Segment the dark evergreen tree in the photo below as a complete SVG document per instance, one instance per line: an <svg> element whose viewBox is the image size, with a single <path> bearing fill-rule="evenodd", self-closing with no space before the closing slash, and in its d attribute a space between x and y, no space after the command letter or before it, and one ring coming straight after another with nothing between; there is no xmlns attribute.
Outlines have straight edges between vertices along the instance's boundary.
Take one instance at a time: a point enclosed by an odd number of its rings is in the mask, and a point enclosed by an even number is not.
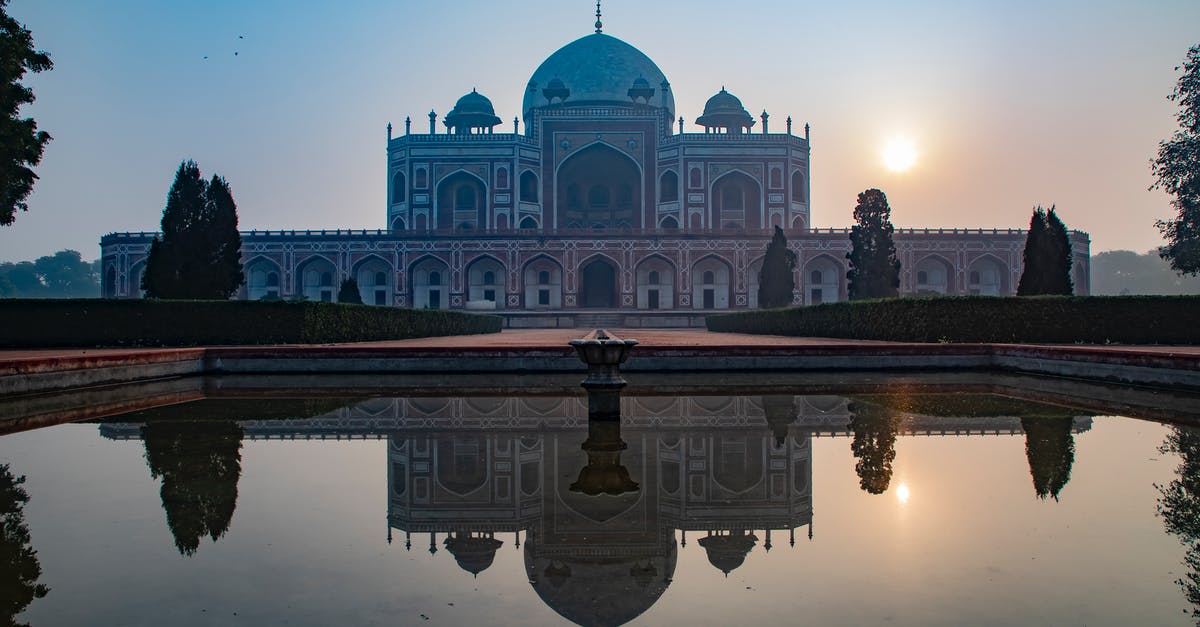
<svg viewBox="0 0 1200 627"><path fill-rule="evenodd" d="M52 63L46 52L34 50L31 32L5 12L9 0L0 0L0 225L12 225L17 210L28 211L27 200L38 177L31 168L40 163L46 144L52 139L48 133L38 130L35 119L19 117L20 107L36 100L32 90L20 83L26 72L36 73L52 69Z"/></svg>
<svg viewBox="0 0 1200 627"><path fill-rule="evenodd" d="M353 278L347 278L341 283L337 298L337 302L342 303L359 304L363 304L363 302L357 281Z"/></svg>
<svg viewBox="0 0 1200 627"><path fill-rule="evenodd" d="M148 297L174 299L228 299L244 281L240 257L241 240L237 228L236 204L224 179L214 175L211 184L202 178L197 163L187 161L181 164L169 192L161 223L162 237L152 240L142 286Z"/></svg>
<svg viewBox="0 0 1200 627"><path fill-rule="evenodd" d="M1039 206L1034 209L1027 234L1023 256L1023 270L1018 285L1017 296L1026 296L1042 294L1046 293L1045 268L1047 264L1047 250L1046 215L1043 208Z"/></svg>
<svg viewBox="0 0 1200 627"><path fill-rule="evenodd" d="M773 237L766 250L762 266L759 272L758 303L760 308L772 308L788 306L792 303L795 284L794 273L797 262L796 253L787 247L787 240L781 228L776 224Z"/></svg>
<svg viewBox="0 0 1200 627"><path fill-rule="evenodd" d="M208 421L156 421L147 423L142 430L146 460L153 477L163 479L160 493L167 522L181 555L192 556L198 549L202 538L207 535L215 542L227 531L234 513L238 494L237 488L240 472L242 429L236 422L223 420Z"/></svg>
<svg viewBox="0 0 1200 627"><path fill-rule="evenodd" d="M1160 188L1173 197L1172 204L1177 211L1176 217L1170 220L1161 220L1155 223L1165 237L1166 244L1158 251L1177 273L1195 276L1200 273L1200 44L1189 49L1182 67L1183 71L1174 91L1168 98L1181 106L1177 117L1180 127L1169 139L1160 142L1157 158L1152 163L1152 172L1157 180L1151 189Z"/></svg>
<svg viewBox="0 0 1200 627"><path fill-rule="evenodd" d="M1048 212L1039 205L1033 210L1023 256L1023 269L1017 291L1017 296L1052 295L1069 295L1073 293L1071 246L1067 229L1058 217L1054 205Z"/></svg>
<svg viewBox="0 0 1200 627"><path fill-rule="evenodd" d="M1049 285L1049 294L1064 295L1073 295L1074 289L1072 274L1072 248L1067 228L1057 215L1053 204L1047 215L1047 232L1050 242L1050 249L1054 255L1050 258Z"/></svg>
<svg viewBox="0 0 1200 627"><path fill-rule="evenodd" d="M1060 493L1069 480L1074 458L1074 444L1072 431L1073 421L1069 418L1030 417L1022 419L1022 426L1026 436L1026 452L1035 493L1041 499L1052 498L1057 501Z"/></svg>
<svg viewBox="0 0 1200 627"><path fill-rule="evenodd" d="M16 616L25 610L35 599L44 597L49 591L48 587L37 582L42 573L36 550L31 545L31 536L24 519L23 507L29 502L29 494L21 487L26 477L15 477L6 464L0 468L0 624L17 626Z"/></svg>
<svg viewBox="0 0 1200 627"><path fill-rule="evenodd" d="M884 406L855 400L848 406L852 416L849 426L854 435L851 444L852 453L857 460L855 469L860 481L860 488L871 494L882 494L888 489L893 472L892 464L895 458L895 445L899 421L893 410Z"/></svg>
<svg viewBox="0 0 1200 627"><path fill-rule="evenodd" d="M238 228L237 207L227 181L222 177L214 175L208 185L205 201L207 225L202 231L206 238L204 251L210 257L212 264L205 274L205 293L202 298L228 299L245 281L241 259L241 240Z"/></svg>
<svg viewBox="0 0 1200 627"><path fill-rule="evenodd" d="M890 219L891 211L885 194L880 189L868 189L858 195L858 203L854 210L855 225L851 229L850 235L852 250L847 255L850 267L847 275L850 300L893 297L898 295L900 267L893 238L894 227Z"/></svg>

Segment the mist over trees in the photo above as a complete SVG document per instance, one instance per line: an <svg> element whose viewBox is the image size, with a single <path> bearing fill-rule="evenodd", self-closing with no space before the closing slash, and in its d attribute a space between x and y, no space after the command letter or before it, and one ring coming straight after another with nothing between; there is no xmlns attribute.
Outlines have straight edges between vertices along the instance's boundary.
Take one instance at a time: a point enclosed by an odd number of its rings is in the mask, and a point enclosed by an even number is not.
<svg viewBox="0 0 1200 627"><path fill-rule="evenodd" d="M80 252L72 250L63 250L50 255L40 257L33 261L8 262L0 263L0 298L94 298L100 296L100 276L99 261L84 262Z"/></svg>
<svg viewBox="0 0 1200 627"><path fill-rule="evenodd" d="M1166 260L1155 250L1140 254L1126 249L1097 253L1091 259L1091 295L1120 295L1129 294L1174 295L1200 294L1200 277L1180 275L1174 271Z"/></svg>
<svg viewBox="0 0 1200 627"><path fill-rule="evenodd" d="M40 163L46 145L52 137L44 131L39 131L34 118L20 118L20 107L36 100L32 90L19 82L28 71L36 73L52 69L53 65L47 53L35 50L31 32L5 12L9 0L0 0L0 93L0 225L11 225L15 220L16 211L28 211L27 199L37 178L32 168Z"/></svg>

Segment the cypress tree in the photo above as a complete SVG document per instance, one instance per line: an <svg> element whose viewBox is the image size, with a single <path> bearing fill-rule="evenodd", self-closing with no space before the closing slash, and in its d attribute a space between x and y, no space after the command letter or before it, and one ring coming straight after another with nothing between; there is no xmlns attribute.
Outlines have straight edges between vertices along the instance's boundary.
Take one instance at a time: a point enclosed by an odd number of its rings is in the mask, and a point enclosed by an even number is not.
<svg viewBox="0 0 1200 627"><path fill-rule="evenodd" d="M244 281L240 256L241 239L237 229L236 206L227 183L222 177L214 176L211 183L204 180L196 163L189 160L181 164L169 192L161 223L162 237L153 239L142 286L148 297L172 299L228 299Z"/></svg>
<svg viewBox="0 0 1200 627"><path fill-rule="evenodd" d="M854 210L855 225L851 229L850 235L852 249L848 256L850 268L847 274L850 300L892 297L898 296L900 265L893 238L894 227L890 219L891 210L884 192L878 189L868 189L858 195L858 203Z"/></svg>
<svg viewBox="0 0 1200 627"><path fill-rule="evenodd" d="M214 175L208 185L206 199L206 211L207 227L202 231L206 240L204 249L211 257L212 265L208 268L206 294L202 297L228 299L245 281L241 260L241 241L238 229L237 207L227 181L222 177Z"/></svg>
<svg viewBox="0 0 1200 627"><path fill-rule="evenodd" d="M363 302L357 282L354 278L347 278L341 284L337 298L337 302L342 303L359 304L363 304Z"/></svg>
<svg viewBox="0 0 1200 627"><path fill-rule="evenodd" d="M1072 249L1067 228L1056 214L1053 204L1047 215L1047 231L1050 241L1050 249L1053 253L1049 276L1050 281L1048 294L1073 295L1074 291L1072 275Z"/></svg>
<svg viewBox="0 0 1200 627"><path fill-rule="evenodd" d="M1033 211L1023 256L1024 266L1017 290L1017 296L1048 295L1069 295L1073 293L1071 246L1067 229L1057 215L1053 205L1048 212L1039 205Z"/></svg>
<svg viewBox="0 0 1200 627"><path fill-rule="evenodd" d="M1018 283L1017 296L1024 296L1044 294L1047 288L1045 279L1047 227L1045 210L1039 205L1033 211L1023 254L1023 271Z"/></svg>
<svg viewBox="0 0 1200 627"><path fill-rule="evenodd" d="M776 224L773 237L765 252L763 264L759 272L758 305L762 308L784 307L792 303L794 286L794 271L797 263L796 254L787 248L787 240L781 228Z"/></svg>

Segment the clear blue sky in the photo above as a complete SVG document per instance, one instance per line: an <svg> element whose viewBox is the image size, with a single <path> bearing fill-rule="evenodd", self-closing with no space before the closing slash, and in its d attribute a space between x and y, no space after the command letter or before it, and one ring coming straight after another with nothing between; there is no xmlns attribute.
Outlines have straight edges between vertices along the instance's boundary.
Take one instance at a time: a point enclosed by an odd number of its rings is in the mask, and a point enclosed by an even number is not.
<svg viewBox="0 0 1200 627"><path fill-rule="evenodd" d="M966 1L800 3L778 0L751 3L607 0L604 31L643 49L673 82L679 114L693 121L709 96L725 85L756 115L767 108L776 131L788 115L813 125L813 221L816 226L848 226L856 192L878 186L888 193L898 227L1025 226L1032 205L1056 203L1068 226L1092 233L1093 253L1121 247L1145 251L1161 243L1153 220L1172 215L1165 194L1150 191L1149 163L1159 141L1175 129L1174 105L1166 100L1188 47L1200 42L1200 2ZM56 139L48 146L28 212L0 231L0 260L26 259L70 247L97 258L99 237L109 231L156 230L173 172L185 157L229 179L244 228L382 228L385 214L385 125L411 115L420 130L431 108L443 114L472 86L490 97L506 121L518 114L523 87L538 64L557 48L591 31L594 5L584 0L343 2L277 1L163 2L159 0L12 0L9 12L32 29L37 46L51 53L56 69L28 79L39 100L26 110ZM879 151L895 135L909 136L920 152L916 167L900 175L882 165Z"/></svg>

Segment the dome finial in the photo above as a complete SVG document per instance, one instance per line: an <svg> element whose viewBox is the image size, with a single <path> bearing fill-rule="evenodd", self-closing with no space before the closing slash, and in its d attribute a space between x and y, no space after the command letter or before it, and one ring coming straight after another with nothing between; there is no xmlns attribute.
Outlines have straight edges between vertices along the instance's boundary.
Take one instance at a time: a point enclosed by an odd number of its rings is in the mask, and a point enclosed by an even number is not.
<svg viewBox="0 0 1200 627"><path fill-rule="evenodd" d="M597 0L596 7L596 12L595 33L602 33L601 6L600 0Z"/></svg>

